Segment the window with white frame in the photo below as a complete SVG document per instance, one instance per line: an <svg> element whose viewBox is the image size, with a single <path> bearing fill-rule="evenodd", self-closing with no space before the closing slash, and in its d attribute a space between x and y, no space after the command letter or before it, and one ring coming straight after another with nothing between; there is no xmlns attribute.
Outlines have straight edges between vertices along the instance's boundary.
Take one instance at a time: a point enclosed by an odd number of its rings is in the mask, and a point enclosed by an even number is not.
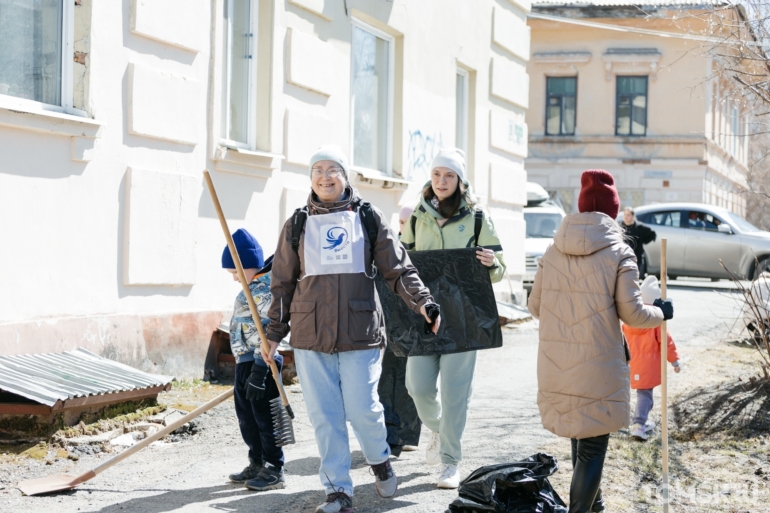
<svg viewBox="0 0 770 513"><path fill-rule="evenodd" d="M648 76L618 76L616 91L616 135L635 136L646 136L648 104Z"/></svg>
<svg viewBox="0 0 770 513"><path fill-rule="evenodd" d="M74 3L60 0L0 0L0 94L17 98L30 107L76 114L86 114L72 107L73 94L72 67L73 57Z"/></svg>
<svg viewBox="0 0 770 513"><path fill-rule="evenodd" d="M468 109L469 87L469 72L458 67L456 75L456 128L455 143L456 147L467 153L468 141Z"/></svg>
<svg viewBox="0 0 770 513"><path fill-rule="evenodd" d="M225 144L247 148L254 147L256 140L256 113L255 109L256 93L256 51L255 53L257 0L225 0L225 16L226 56L222 137Z"/></svg>
<svg viewBox="0 0 770 513"><path fill-rule="evenodd" d="M354 19L351 47L352 60L351 65L351 126L352 162L354 166L378 170L390 175L391 169L393 82L394 58L394 37Z"/></svg>

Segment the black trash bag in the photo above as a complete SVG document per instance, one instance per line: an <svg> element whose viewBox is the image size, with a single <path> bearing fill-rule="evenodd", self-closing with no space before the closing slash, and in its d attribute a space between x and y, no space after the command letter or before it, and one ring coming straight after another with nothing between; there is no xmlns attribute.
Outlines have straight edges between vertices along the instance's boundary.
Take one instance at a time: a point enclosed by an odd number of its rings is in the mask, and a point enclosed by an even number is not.
<svg viewBox="0 0 770 513"><path fill-rule="evenodd" d="M547 454L539 453L518 462L486 466L477 469L459 485L459 497L449 505L448 513L567 513L568 509L566 505L549 483L548 478L558 470L557 459Z"/></svg>
<svg viewBox="0 0 770 513"><path fill-rule="evenodd" d="M409 255L421 278L441 308L441 324L437 335L424 333L425 318L408 308L403 299L390 289L386 281L378 274L375 282L385 316L388 345L397 356L422 356L453 353L502 347L502 335L495 297L487 268L478 261L475 248L464 248L447 250L411 251Z"/></svg>
<svg viewBox="0 0 770 513"><path fill-rule="evenodd" d="M413 400L406 389L405 380L407 358L396 356L388 346L384 353L382 363L382 371L378 387L379 398L384 408L384 413L387 432L387 441L390 446L418 445L421 431L421 423Z"/></svg>

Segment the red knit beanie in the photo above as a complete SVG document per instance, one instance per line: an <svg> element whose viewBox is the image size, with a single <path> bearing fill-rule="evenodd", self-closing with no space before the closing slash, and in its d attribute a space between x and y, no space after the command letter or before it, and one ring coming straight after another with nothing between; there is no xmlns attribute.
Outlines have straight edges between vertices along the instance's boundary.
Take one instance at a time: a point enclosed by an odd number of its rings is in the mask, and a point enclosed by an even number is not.
<svg viewBox="0 0 770 513"><path fill-rule="evenodd" d="M594 170L587 170L582 173L581 180L581 189L578 201L578 208L581 213L588 212L601 212L609 216L614 219L618 216L620 204L619 197L615 185L613 176L609 172L599 169Z"/></svg>

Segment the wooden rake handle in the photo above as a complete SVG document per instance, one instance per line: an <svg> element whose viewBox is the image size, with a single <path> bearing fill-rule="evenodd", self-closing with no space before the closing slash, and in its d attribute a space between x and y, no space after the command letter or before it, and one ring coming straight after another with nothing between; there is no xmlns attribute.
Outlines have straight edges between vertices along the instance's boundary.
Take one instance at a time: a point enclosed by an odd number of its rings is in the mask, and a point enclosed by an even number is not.
<svg viewBox="0 0 770 513"><path fill-rule="evenodd" d="M253 319L255 323L261 339L262 346L267 354L270 348L259 314L244 273L242 264L224 215L212 180L209 171L204 169L203 173L216 211L227 242L228 247L236 267L238 277L241 284ZM279 372L275 360L268 363L277 386L282 402L285 407L289 407L289 402L282 384L282 378Z"/></svg>

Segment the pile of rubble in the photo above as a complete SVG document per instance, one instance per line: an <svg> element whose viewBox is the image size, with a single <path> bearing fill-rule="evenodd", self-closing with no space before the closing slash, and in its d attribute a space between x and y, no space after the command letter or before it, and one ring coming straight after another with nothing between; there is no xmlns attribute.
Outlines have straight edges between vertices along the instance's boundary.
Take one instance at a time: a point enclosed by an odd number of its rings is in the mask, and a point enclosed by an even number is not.
<svg viewBox="0 0 770 513"><path fill-rule="evenodd" d="M88 427L82 422L73 429L68 430L67 434L80 431L80 435L67 437L63 431L54 436L52 442L66 450L69 454L71 459L78 459L80 455L89 455L125 449L152 435L162 428L171 424L188 413L187 412L175 409L168 409L148 417L142 421L130 424L100 432ZM182 441L198 433L202 429L198 418L193 420L181 426L161 441L172 443Z"/></svg>

